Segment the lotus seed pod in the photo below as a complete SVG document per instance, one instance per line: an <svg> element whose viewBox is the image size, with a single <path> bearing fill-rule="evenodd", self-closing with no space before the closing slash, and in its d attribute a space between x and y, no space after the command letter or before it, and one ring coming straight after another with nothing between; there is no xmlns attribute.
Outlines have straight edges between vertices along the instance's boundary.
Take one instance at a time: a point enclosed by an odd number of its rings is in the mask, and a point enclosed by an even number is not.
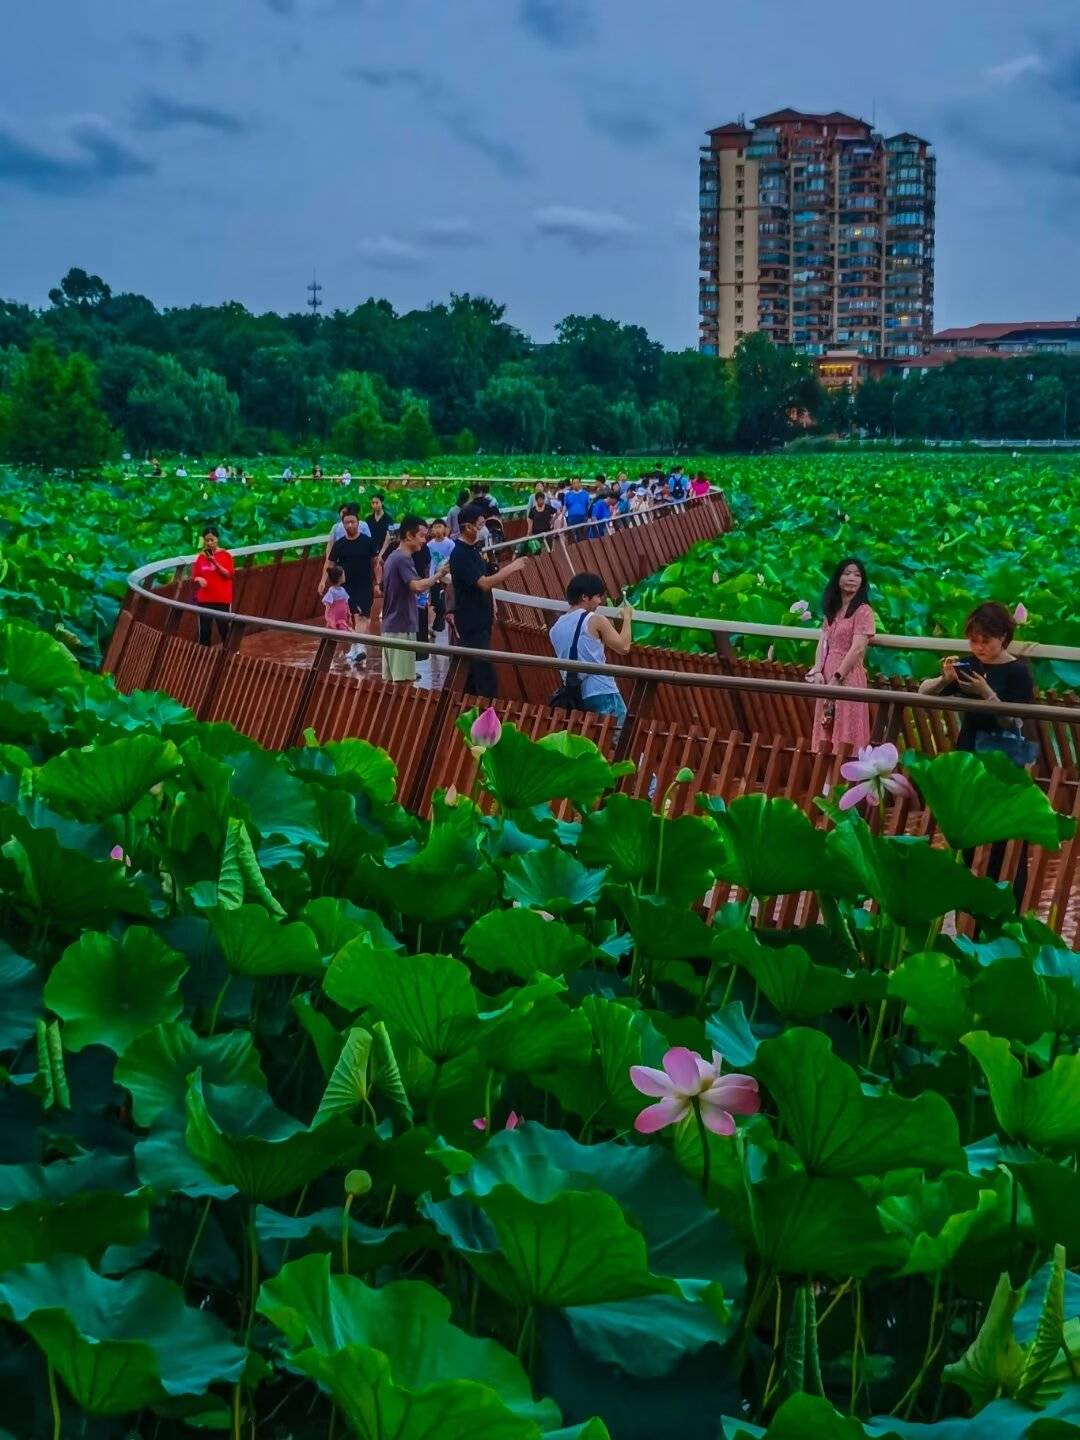
<svg viewBox="0 0 1080 1440"><path fill-rule="evenodd" d="M347 1173L345 1179L345 1191L351 1198L359 1198L367 1194L372 1190L373 1182L370 1173L362 1169L354 1169Z"/></svg>

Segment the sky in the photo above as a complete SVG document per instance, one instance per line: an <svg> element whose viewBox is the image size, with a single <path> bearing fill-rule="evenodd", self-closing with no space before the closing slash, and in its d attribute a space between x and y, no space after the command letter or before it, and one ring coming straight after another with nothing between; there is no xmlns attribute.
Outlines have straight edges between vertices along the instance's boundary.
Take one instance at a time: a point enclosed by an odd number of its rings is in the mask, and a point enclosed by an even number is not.
<svg viewBox="0 0 1080 1440"><path fill-rule="evenodd" d="M0 296L38 305L72 264L164 305L239 301L254 310L299 310L314 270L328 310L384 295L402 312L465 290L505 302L508 320L542 341L566 313L598 313L642 325L671 348L696 344L698 148L708 127L783 107L845 111L874 121L886 134L909 129L931 140L938 156L937 325L1077 317L1080 202L1080 2L1072 0L917 0L852 8L769 0L408 0L97 0L7 0L0 68Z"/></svg>

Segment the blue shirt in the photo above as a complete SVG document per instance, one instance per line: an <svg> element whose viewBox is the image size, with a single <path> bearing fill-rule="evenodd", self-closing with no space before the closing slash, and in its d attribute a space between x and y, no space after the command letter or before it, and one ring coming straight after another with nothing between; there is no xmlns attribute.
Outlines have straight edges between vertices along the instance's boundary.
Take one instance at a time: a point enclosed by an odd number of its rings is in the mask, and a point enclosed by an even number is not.
<svg viewBox="0 0 1080 1440"><path fill-rule="evenodd" d="M580 523L587 518L591 501L589 493L583 489L576 491L569 488L564 494L563 501L569 525Z"/></svg>

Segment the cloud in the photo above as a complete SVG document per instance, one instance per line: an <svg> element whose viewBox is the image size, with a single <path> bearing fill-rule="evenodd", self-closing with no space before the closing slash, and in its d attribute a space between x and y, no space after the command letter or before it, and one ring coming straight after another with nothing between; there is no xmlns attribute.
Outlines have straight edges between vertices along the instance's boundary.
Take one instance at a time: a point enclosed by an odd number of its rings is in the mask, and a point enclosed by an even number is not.
<svg viewBox="0 0 1080 1440"><path fill-rule="evenodd" d="M532 166L522 151L511 142L500 137L485 128L472 113L462 109L443 112L440 118L448 133L461 144L488 159L499 173L507 178L516 179L524 178L532 173Z"/></svg>
<svg viewBox="0 0 1080 1440"><path fill-rule="evenodd" d="M201 69L207 56L209 47L205 38L191 31L184 31L177 34L176 41L181 61L190 69Z"/></svg>
<svg viewBox="0 0 1080 1440"><path fill-rule="evenodd" d="M373 267L390 270L405 270L417 268L427 263L428 257L425 251L419 246L391 235L383 233L377 236L362 239L357 246L357 253L364 262Z"/></svg>
<svg viewBox="0 0 1080 1440"><path fill-rule="evenodd" d="M655 100L649 101L613 92L606 97L594 93L586 100L585 117L591 128L627 149L638 150L654 145L663 139L667 132L667 124L657 116Z"/></svg>
<svg viewBox="0 0 1080 1440"><path fill-rule="evenodd" d="M157 165L135 152L101 116L82 116L70 119L64 124L61 148L52 149L23 137L9 126L0 123L0 183L44 194L63 195L93 191L125 178L150 175Z"/></svg>
<svg viewBox="0 0 1080 1440"><path fill-rule="evenodd" d="M425 244L446 249L465 249L474 247L484 243L485 237L470 220L454 218L432 220L421 226L417 233L419 240Z"/></svg>
<svg viewBox="0 0 1080 1440"><path fill-rule="evenodd" d="M136 126L146 130L157 132L186 127L205 129L221 134L240 135L249 129L248 123L235 114L212 106L186 101L155 91L144 96L136 106L134 118Z"/></svg>
<svg viewBox="0 0 1080 1440"><path fill-rule="evenodd" d="M426 98L433 98L443 93L443 86L440 80L413 67L391 67L353 66L346 69L345 75L375 89L387 90L394 89L408 90Z"/></svg>
<svg viewBox="0 0 1080 1440"><path fill-rule="evenodd" d="M1050 84L1055 92L1067 100L1080 103L1080 50L1074 49L1054 60L1053 64L1039 67L1047 70Z"/></svg>
<svg viewBox="0 0 1080 1440"><path fill-rule="evenodd" d="M1009 84L1023 75L1042 70L1045 66L1040 56L1033 54L1027 54L988 68L983 73L986 80L994 84Z"/></svg>
<svg viewBox="0 0 1080 1440"><path fill-rule="evenodd" d="M638 232L636 226L616 213L553 204L534 213L534 221L537 231L542 235L562 240L582 253L625 243L635 238Z"/></svg>
<svg viewBox="0 0 1080 1440"><path fill-rule="evenodd" d="M287 18L295 14L296 7L295 0L262 0L267 8L280 17Z"/></svg>
<svg viewBox="0 0 1080 1440"><path fill-rule="evenodd" d="M591 40L595 33L595 25L585 0L520 0L520 19L525 28L547 45L560 50L572 49Z"/></svg>

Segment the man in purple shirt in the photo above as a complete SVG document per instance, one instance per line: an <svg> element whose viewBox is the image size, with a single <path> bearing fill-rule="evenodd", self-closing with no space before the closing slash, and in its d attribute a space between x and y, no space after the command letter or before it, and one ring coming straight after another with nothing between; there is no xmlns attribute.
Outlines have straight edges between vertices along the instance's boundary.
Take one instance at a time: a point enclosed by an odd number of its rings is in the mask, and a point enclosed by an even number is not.
<svg viewBox="0 0 1080 1440"><path fill-rule="evenodd" d="M419 517L410 514L401 521L398 532L399 546L388 555L383 564L382 581L383 601L381 619L381 634L391 639L416 640L416 597L445 580L447 571L445 565L423 580L417 574L415 556L426 541L427 527ZM413 650L383 648L382 653L382 675L384 680L413 682L416 677L416 656Z"/></svg>

